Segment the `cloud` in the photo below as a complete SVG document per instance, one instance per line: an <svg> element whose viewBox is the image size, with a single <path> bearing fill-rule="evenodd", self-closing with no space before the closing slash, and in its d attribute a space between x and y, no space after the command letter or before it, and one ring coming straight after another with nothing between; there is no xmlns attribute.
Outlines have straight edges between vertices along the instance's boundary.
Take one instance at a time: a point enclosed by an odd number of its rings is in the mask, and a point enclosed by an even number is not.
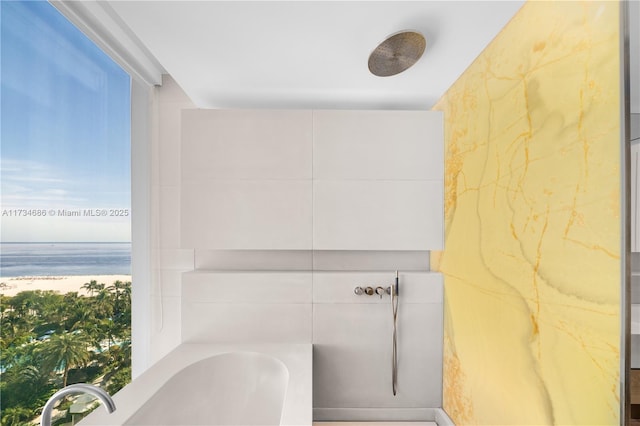
<svg viewBox="0 0 640 426"><path fill-rule="evenodd" d="M131 230L130 217L67 217L59 216L57 212L61 209L75 210L101 208L129 208L129 204L125 205L114 205L109 200L120 199L119 194L103 191L101 179L83 179L71 177L72 171L35 161L3 158L0 161L0 235L3 241L129 241ZM9 210L45 210L46 216L16 215Z"/></svg>
<svg viewBox="0 0 640 426"><path fill-rule="evenodd" d="M131 223L123 217L116 221L102 221L79 217L68 217L49 216L45 217L2 217L0 223L0 232L3 242L110 242L116 241L121 242L127 242L131 240Z"/></svg>
<svg viewBox="0 0 640 426"><path fill-rule="evenodd" d="M25 208L29 207L44 208L52 207L53 204L66 204L71 203L75 205L87 200L70 190L73 182L65 177L65 172L61 170L56 170L49 165L31 160L19 160L7 158L2 158L0 162L1 178L1 193L0 204L5 208Z"/></svg>

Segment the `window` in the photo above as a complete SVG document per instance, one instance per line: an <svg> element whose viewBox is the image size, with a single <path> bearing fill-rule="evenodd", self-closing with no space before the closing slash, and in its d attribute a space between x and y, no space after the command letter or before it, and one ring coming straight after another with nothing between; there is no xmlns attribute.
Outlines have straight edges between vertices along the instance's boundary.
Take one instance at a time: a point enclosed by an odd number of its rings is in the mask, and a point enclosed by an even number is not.
<svg viewBox="0 0 640 426"><path fill-rule="evenodd" d="M1 337L0 396L3 425L37 421L36 411L57 388L73 382L95 382L113 393L130 379L131 303L131 78L46 1L1 2L1 58L0 221L0 267ZM69 422L72 416L63 410L62 422Z"/></svg>

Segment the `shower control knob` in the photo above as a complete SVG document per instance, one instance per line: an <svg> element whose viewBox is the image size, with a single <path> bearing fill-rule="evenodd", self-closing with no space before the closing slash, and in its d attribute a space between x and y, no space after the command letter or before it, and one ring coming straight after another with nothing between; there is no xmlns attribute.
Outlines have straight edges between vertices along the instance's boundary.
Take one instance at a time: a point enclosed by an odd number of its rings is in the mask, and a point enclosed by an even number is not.
<svg viewBox="0 0 640 426"><path fill-rule="evenodd" d="M382 298L382 297L385 293L386 292L384 288L380 286L379 286L375 289L375 293L380 296L381 300Z"/></svg>
<svg viewBox="0 0 640 426"><path fill-rule="evenodd" d="M359 286L357 286L356 288L355 286L354 293L357 295L362 295L364 292L363 288Z"/></svg>
<svg viewBox="0 0 640 426"><path fill-rule="evenodd" d="M374 293L374 289L371 287L366 287L365 292L368 295L373 295Z"/></svg>

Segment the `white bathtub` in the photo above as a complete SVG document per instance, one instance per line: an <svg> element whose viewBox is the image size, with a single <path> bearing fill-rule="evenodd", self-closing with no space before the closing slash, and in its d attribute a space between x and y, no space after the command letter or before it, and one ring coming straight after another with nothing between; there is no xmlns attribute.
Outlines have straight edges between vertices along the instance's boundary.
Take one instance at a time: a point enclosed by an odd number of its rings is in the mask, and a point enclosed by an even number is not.
<svg viewBox="0 0 640 426"><path fill-rule="evenodd" d="M290 425L312 425L312 348L310 344L267 344L259 345L237 344L230 345L210 344L182 344L115 395L116 411L110 415L100 407L82 421L81 425Z"/></svg>

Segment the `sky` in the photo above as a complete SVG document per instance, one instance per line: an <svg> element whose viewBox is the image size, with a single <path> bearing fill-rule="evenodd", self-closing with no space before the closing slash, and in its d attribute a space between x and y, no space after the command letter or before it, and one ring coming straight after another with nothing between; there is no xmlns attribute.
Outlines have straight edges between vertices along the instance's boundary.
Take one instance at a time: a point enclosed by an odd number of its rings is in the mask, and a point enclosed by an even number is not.
<svg viewBox="0 0 640 426"><path fill-rule="evenodd" d="M46 1L0 1L0 98L0 242L9 242L130 241L130 76L114 62Z"/></svg>

